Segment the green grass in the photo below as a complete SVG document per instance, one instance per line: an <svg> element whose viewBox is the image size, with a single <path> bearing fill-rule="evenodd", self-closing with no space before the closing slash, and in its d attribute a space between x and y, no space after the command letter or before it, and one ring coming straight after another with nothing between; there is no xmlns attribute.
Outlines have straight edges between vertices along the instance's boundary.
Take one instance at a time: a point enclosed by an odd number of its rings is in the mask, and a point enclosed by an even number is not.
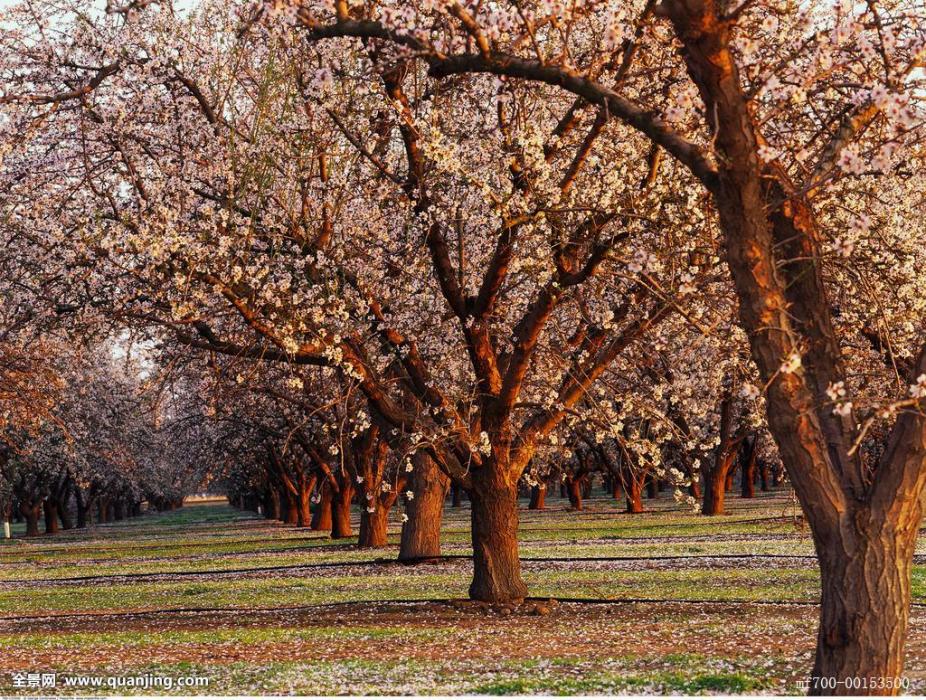
<svg viewBox="0 0 926 700"><path fill-rule="evenodd" d="M520 535L523 575L532 595L543 598L729 602L731 606L632 604L617 607L563 606L544 618L517 616L508 622L497 613L397 605L385 612L366 603L466 598L471 572L469 560L449 560L438 565L411 567L373 562L395 558L400 524L392 522L388 548L357 550L353 540L335 541L320 533L274 524L219 504L198 505L50 537L4 542L0 554L0 617L186 609L218 609L222 613L207 617L167 615L132 624L98 627L97 618L73 618L63 628L0 620L0 694L20 692L10 686L8 670L208 676L208 689L158 689L166 693L303 694L646 694L787 693L807 674L816 610L750 606L748 615L737 615L739 601L814 602L819 596L818 573L813 559L713 560L704 557L731 555L813 556L812 544L787 493L781 492L749 502L730 498L731 515L707 518L676 506L669 498L647 503L650 513L628 516L611 498L591 498L582 512L569 512L561 499L551 498L546 512L522 511ZM446 509L442 540L445 554L470 555L469 510ZM913 567L913 598L926 602L926 566ZM926 659L908 663L915 690L924 688ZM164 578L62 580L82 576L107 577L164 573ZM288 571L255 571L261 568L307 566L315 564L340 565ZM629 557L635 562L580 561L596 557ZM280 609L255 618L254 609ZM219 576L208 572L253 570ZM529 561L561 557L571 562Z"/></svg>

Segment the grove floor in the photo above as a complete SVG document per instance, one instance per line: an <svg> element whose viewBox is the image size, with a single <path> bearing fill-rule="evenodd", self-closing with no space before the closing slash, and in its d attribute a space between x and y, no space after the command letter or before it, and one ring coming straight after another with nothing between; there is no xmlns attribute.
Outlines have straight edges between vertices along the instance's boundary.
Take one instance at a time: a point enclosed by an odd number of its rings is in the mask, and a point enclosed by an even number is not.
<svg viewBox="0 0 926 700"><path fill-rule="evenodd" d="M516 608L475 605L464 601L471 573L467 508L446 508L443 542L446 560L410 567L395 563L399 524L393 523L390 547L368 551L308 530L272 523L218 503L188 505L180 510L48 537L0 543L0 694L37 693L37 688L18 688L15 674L56 674L56 688L42 687L41 694L78 692L64 684L78 675L206 678L209 686L147 689L156 693L251 694L399 694L794 693L809 670L815 633L819 581L810 541L789 491L781 491L751 500L730 498L727 516L707 518L681 508L669 497L646 502L649 513L628 516L612 498L593 498L577 513L553 497L544 512L522 510L521 564L533 599ZM926 691L926 556L917 557L907 670L911 693ZM105 685L81 690L85 694L142 692L127 686L106 689Z"/></svg>

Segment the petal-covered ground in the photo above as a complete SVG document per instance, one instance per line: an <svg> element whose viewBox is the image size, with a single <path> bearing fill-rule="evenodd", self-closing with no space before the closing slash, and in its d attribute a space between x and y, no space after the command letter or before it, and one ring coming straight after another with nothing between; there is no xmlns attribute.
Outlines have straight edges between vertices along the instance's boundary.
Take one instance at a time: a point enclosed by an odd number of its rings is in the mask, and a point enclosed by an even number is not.
<svg viewBox="0 0 926 700"><path fill-rule="evenodd" d="M809 671L815 633L818 576L808 535L788 493L781 492L752 500L730 499L728 516L708 518L680 509L668 498L648 502L649 513L627 516L613 499L590 499L579 513L554 498L545 512L522 511L522 565L533 599L517 607L482 606L464 601L471 573L467 509L446 509L444 561L409 567L395 563L396 546L366 551L317 533L262 520L219 503L190 505L179 511L0 546L0 693L36 693L35 689L17 688L14 674L56 674L56 688L43 687L42 693L75 693L64 679L82 675L208 678L208 686L153 689L157 692L228 694L457 693L793 693ZM917 557L907 671L911 691L926 689L926 565L926 557ZM130 686L108 689L104 686L79 691L132 693Z"/></svg>

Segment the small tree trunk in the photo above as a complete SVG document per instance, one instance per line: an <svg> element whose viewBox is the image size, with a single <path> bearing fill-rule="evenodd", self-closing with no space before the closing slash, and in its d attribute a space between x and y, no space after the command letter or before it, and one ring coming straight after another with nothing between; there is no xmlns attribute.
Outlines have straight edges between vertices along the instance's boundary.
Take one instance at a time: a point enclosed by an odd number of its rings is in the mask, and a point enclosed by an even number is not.
<svg viewBox="0 0 926 700"><path fill-rule="evenodd" d="M770 491L770 468L768 463L763 461L760 466L759 471L760 483L760 487L763 492L766 492Z"/></svg>
<svg viewBox="0 0 926 700"><path fill-rule="evenodd" d="M332 520L331 537L335 539L347 538L353 536L351 521L351 503L354 491L348 477L345 477L340 485L340 490L333 495L331 507Z"/></svg>
<svg viewBox="0 0 926 700"><path fill-rule="evenodd" d="M756 460L758 451L755 445L751 445L748 449L743 465L741 476L741 496L744 498L755 498L755 485L757 466Z"/></svg>
<svg viewBox="0 0 926 700"><path fill-rule="evenodd" d="M44 499L43 508L44 506L45 534L54 534L59 531L58 514L58 507L57 502L50 498Z"/></svg>
<svg viewBox="0 0 926 700"><path fill-rule="evenodd" d="M521 577L517 538L518 522L517 483L506 483L503 476L492 472L491 465L482 465L485 471L473 477L473 487L469 492L472 510L471 516L474 557L474 577L469 590L470 599L498 603L521 601L527 594L527 588Z"/></svg>
<svg viewBox="0 0 926 700"><path fill-rule="evenodd" d="M725 502L725 489L726 475L724 470L715 468L705 473L705 485L702 506L702 513L705 515L723 515Z"/></svg>
<svg viewBox="0 0 926 700"><path fill-rule="evenodd" d="M358 539L358 546L364 548L383 547L387 546L388 508L381 504L376 504L375 509L371 514L365 506L361 511L360 518L360 527Z"/></svg>
<svg viewBox="0 0 926 700"><path fill-rule="evenodd" d="M529 506L529 510L545 510L545 498L547 490L546 484L541 483L531 487L531 494Z"/></svg>
<svg viewBox="0 0 926 700"><path fill-rule="evenodd" d="M330 531L332 527L332 491L329 483L325 482L320 486L319 495L319 501L315 505L310 524L311 530L324 531Z"/></svg>
<svg viewBox="0 0 926 700"><path fill-rule="evenodd" d="M451 489L452 491L452 504L451 504L453 508L460 508L462 505L462 489L457 485L452 485Z"/></svg>
<svg viewBox="0 0 926 700"><path fill-rule="evenodd" d="M655 479L651 477L647 477L646 482L646 490L648 499L654 499L658 497L658 485Z"/></svg>
<svg viewBox="0 0 926 700"><path fill-rule="evenodd" d="M640 480L635 478L631 475L627 480L625 485L626 505L626 512L632 514L638 514L644 512L642 497L642 484Z"/></svg>
<svg viewBox="0 0 926 700"><path fill-rule="evenodd" d="M113 519L116 521L122 521L125 517L125 511L124 502L122 498L117 499L113 505Z"/></svg>
<svg viewBox="0 0 926 700"><path fill-rule="evenodd" d="M288 490L286 492L286 502L287 508L284 523L290 525L298 525L300 520L299 497Z"/></svg>
<svg viewBox="0 0 926 700"><path fill-rule="evenodd" d="M414 468L408 485L415 495L414 499L407 503L405 510L408 520L403 523L399 556L399 561L409 561L440 556L441 523L445 498L451 481L427 454L420 452L413 456Z"/></svg>
<svg viewBox="0 0 926 700"><path fill-rule="evenodd" d="M87 505L79 489L75 489L75 495L77 519L77 528L85 528L88 524L88 512Z"/></svg>
<svg viewBox="0 0 926 700"><path fill-rule="evenodd" d="M312 523L312 492L315 488L315 477L314 475L300 482L299 487L299 514L296 521L299 527L309 527Z"/></svg>
<svg viewBox="0 0 926 700"><path fill-rule="evenodd" d="M565 483L568 497L570 502L570 506L575 510L582 510L582 482L581 478L567 477Z"/></svg>
<svg viewBox="0 0 926 700"><path fill-rule="evenodd" d="M62 530L70 530L74 528L74 525L68 505L68 499L59 502L58 514L61 524Z"/></svg>
<svg viewBox="0 0 926 700"><path fill-rule="evenodd" d="M20 511L26 522L26 537L33 537L39 535L39 521L41 506L41 502L37 502L33 505L29 506L24 503L20 505Z"/></svg>
<svg viewBox="0 0 926 700"><path fill-rule="evenodd" d="M623 493L623 489L621 484L620 479L612 476L610 482L610 488L613 499L618 500L622 499Z"/></svg>

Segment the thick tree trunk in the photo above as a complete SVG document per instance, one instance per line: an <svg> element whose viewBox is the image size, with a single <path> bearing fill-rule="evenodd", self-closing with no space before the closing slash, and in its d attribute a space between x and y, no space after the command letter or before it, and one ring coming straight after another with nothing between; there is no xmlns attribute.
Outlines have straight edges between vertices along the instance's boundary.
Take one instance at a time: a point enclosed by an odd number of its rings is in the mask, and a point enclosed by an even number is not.
<svg viewBox="0 0 926 700"><path fill-rule="evenodd" d="M319 501L315 504L310 525L311 530L324 531L330 531L332 527L332 490L330 485L326 482L321 484L319 491Z"/></svg>
<svg viewBox="0 0 926 700"><path fill-rule="evenodd" d="M59 531L58 514L58 505L52 498L46 498L43 503L45 526L45 534L54 534Z"/></svg>
<svg viewBox="0 0 926 700"><path fill-rule="evenodd" d="M374 512L370 513L365 506L361 511L360 518L360 526L358 540L358 546L364 548L385 547L388 543L387 537L388 515L389 509L381 504L376 504Z"/></svg>
<svg viewBox="0 0 926 700"><path fill-rule="evenodd" d="M350 483L349 478L343 478L339 491L333 494L331 509L332 520L331 537L337 539L352 537L353 533L351 522L351 503L354 491L353 487Z"/></svg>
<svg viewBox="0 0 926 700"><path fill-rule="evenodd" d="M473 488L469 490L472 511L471 516L474 557L474 577L469 590L470 599L499 603L521 601L527 594L527 588L521 577L517 538L518 520L517 483L506 483L504 477L488 472L474 476Z"/></svg>
<svg viewBox="0 0 926 700"><path fill-rule="evenodd" d="M403 523L399 556L399 561L409 561L440 556L441 525L444 504L450 483L449 479L429 456L423 453L417 453L413 458L414 468L408 485L415 495L414 499L408 502L405 510L408 520Z"/></svg>
<svg viewBox="0 0 926 700"><path fill-rule="evenodd" d="M529 506L529 510L541 510L545 509L545 500L547 489L546 484L539 484L531 487L531 494Z"/></svg>
<svg viewBox="0 0 926 700"><path fill-rule="evenodd" d="M904 650L911 599L911 567L916 533L901 536L893 534L891 527L857 526L865 513L846 515L844 526L825 547L818 547L821 570L822 593L816 657L811 679L810 695L873 695L896 694L901 688L884 687L886 683L899 681L903 673ZM874 687L854 686L873 681L882 683ZM832 680L844 681L837 686Z"/></svg>

